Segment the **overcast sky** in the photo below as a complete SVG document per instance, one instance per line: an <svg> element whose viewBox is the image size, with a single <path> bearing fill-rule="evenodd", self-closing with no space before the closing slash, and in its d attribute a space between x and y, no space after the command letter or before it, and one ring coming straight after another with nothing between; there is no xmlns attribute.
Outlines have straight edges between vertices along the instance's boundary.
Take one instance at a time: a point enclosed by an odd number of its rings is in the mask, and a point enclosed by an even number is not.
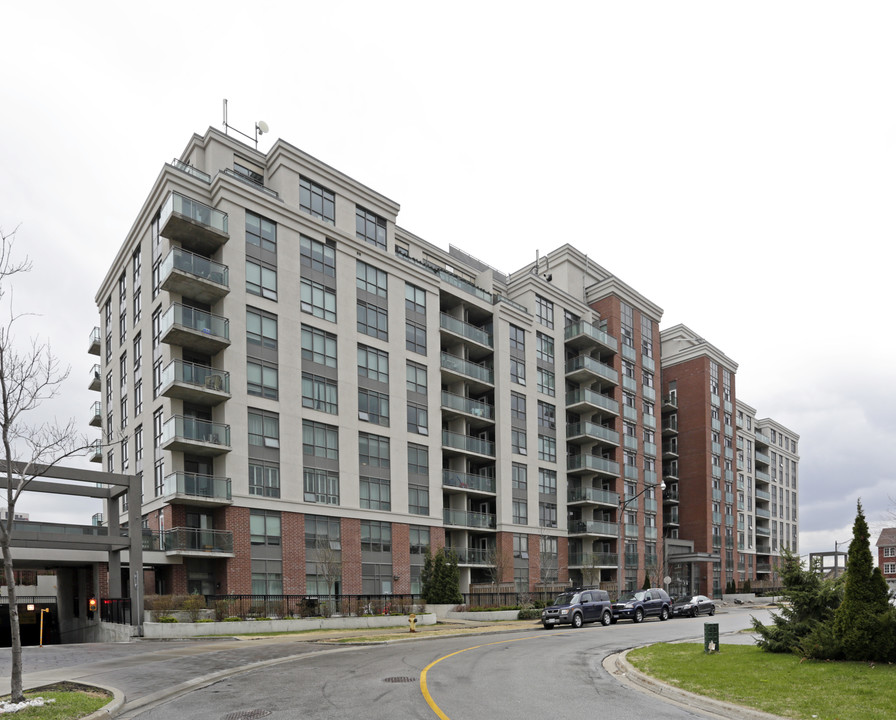
<svg viewBox="0 0 896 720"><path fill-rule="evenodd" d="M72 370L61 398L41 408L44 417L77 418L88 433L88 410L99 394L88 391L88 334L99 321L94 294L163 164L181 153L192 133L222 126L222 99L229 98L229 123L249 133L258 119L271 126L258 148L265 152L278 136L401 204L399 225L441 247L456 245L506 273L568 241L665 309L661 329L683 322L737 362L737 397L800 434L800 553L827 550L848 539L859 497L874 532L896 520L894 337L892 329L896 97L895 5L891 2L637 2L330 2L2 3L0 14L4 35L0 82L0 224L6 233L18 226L17 251L30 255L35 270L15 284L16 307L38 314L19 325L20 343L38 334ZM87 521L98 505L52 504L38 497L19 506L35 519Z"/></svg>

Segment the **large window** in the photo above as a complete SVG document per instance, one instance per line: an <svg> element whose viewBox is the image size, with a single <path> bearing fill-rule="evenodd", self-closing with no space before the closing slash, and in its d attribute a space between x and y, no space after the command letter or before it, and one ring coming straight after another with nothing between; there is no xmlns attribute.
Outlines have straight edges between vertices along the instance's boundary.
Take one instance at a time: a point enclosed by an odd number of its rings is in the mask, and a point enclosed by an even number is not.
<svg viewBox="0 0 896 720"><path fill-rule="evenodd" d="M511 418L523 421L526 419L526 397L519 393L511 392Z"/></svg>
<svg viewBox="0 0 896 720"><path fill-rule="evenodd" d="M256 360L249 360L247 363L247 391L249 395L259 396L271 399L278 399L279 385L277 364Z"/></svg>
<svg viewBox="0 0 896 720"><path fill-rule="evenodd" d="M303 235L300 238L300 265L331 277L335 277L335 248L332 244L319 241Z"/></svg>
<svg viewBox="0 0 896 720"><path fill-rule="evenodd" d="M512 489L527 490L527 466L519 463L512 463Z"/></svg>
<svg viewBox="0 0 896 720"><path fill-rule="evenodd" d="M554 338L539 331L536 334L536 357L541 360L553 364L554 362Z"/></svg>
<svg viewBox="0 0 896 720"><path fill-rule="evenodd" d="M526 384L525 361L510 358L510 371L511 381L517 384L524 385Z"/></svg>
<svg viewBox="0 0 896 720"><path fill-rule="evenodd" d="M370 243L382 249L386 249L386 220L383 218L359 206L356 209L356 234L357 238Z"/></svg>
<svg viewBox="0 0 896 720"><path fill-rule="evenodd" d="M300 177L300 209L311 214L311 215L331 224L335 224L335 194L331 191L304 177Z"/></svg>
<svg viewBox="0 0 896 720"><path fill-rule="evenodd" d="M359 435L359 460L361 466L379 467L386 469L390 468L390 438L362 432Z"/></svg>
<svg viewBox="0 0 896 720"><path fill-rule="evenodd" d="M306 372L302 372L302 407L313 409L332 414L338 414L338 394L336 381Z"/></svg>
<svg viewBox="0 0 896 720"><path fill-rule="evenodd" d="M303 472L304 484L304 501L333 505L339 505L339 476L338 472L306 467Z"/></svg>
<svg viewBox="0 0 896 720"><path fill-rule="evenodd" d="M387 522L371 521L361 520L361 548L362 552L391 552L392 548L391 524Z"/></svg>
<svg viewBox="0 0 896 720"><path fill-rule="evenodd" d="M266 312L252 308L247 308L247 344L273 349L277 349L278 343L278 337L277 320L276 316Z"/></svg>
<svg viewBox="0 0 896 720"><path fill-rule="evenodd" d="M511 429L512 452L517 454L526 455L527 453L527 436L524 430Z"/></svg>
<svg viewBox="0 0 896 720"><path fill-rule="evenodd" d="M337 367L337 342L336 335L313 327L302 324L301 332L302 360L309 360L333 368Z"/></svg>
<svg viewBox="0 0 896 720"><path fill-rule="evenodd" d="M509 327L509 341L511 350L525 351L525 332L523 328L510 324Z"/></svg>
<svg viewBox="0 0 896 720"><path fill-rule="evenodd" d="M338 459L338 427L303 419L303 455L332 459Z"/></svg>
<svg viewBox="0 0 896 720"><path fill-rule="evenodd" d="M249 489L249 494L258 496L280 498L280 476L279 465L250 459L248 467Z"/></svg>
<svg viewBox="0 0 896 720"><path fill-rule="evenodd" d="M270 266L252 261L247 259L246 264L246 288L248 293L264 297L273 300L277 300L277 274L276 269Z"/></svg>
<svg viewBox="0 0 896 720"><path fill-rule="evenodd" d="M527 502L524 500L512 500L512 522L515 524L520 524L524 525L528 523Z"/></svg>
<svg viewBox="0 0 896 720"><path fill-rule="evenodd" d="M277 249L276 227L275 223L252 212L246 210L246 238L247 244L256 246L275 254Z"/></svg>
<svg viewBox="0 0 896 720"><path fill-rule="evenodd" d="M555 420L556 410L554 405L542 401L538 401L538 426L550 429L555 429Z"/></svg>
<svg viewBox="0 0 896 720"><path fill-rule="evenodd" d="M407 391L426 394L427 390L427 370L425 366L411 361L407 361Z"/></svg>
<svg viewBox="0 0 896 720"><path fill-rule="evenodd" d="M279 418L277 414L268 412L250 410L248 413L248 420L249 444L252 445L271 448L279 448Z"/></svg>
<svg viewBox="0 0 896 720"><path fill-rule="evenodd" d="M426 293L422 288L406 283L406 311L421 313L425 313L426 309Z"/></svg>
<svg viewBox="0 0 896 720"><path fill-rule="evenodd" d="M360 420L369 422L380 425L389 426L389 395L364 388L359 388L358 393L358 416Z"/></svg>
<svg viewBox="0 0 896 720"><path fill-rule="evenodd" d="M554 303L539 295L536 295L536 315L538 322L549 328L554 328Z"/></svg>
<svg viewBox="0 0 896 720"><path fill-rule="evenodd" d="M428 475L429 470L428 447L412 443L408 443L408 474Z"/></svg>
<svg viewBox="0 0 896 720"><path fill-rule="evenodd" d="M336 322L336 294L334 290L314 281L302 277L300 286L301 310L315 316L332 322Z"/></svg>
<svg viewBox="0 0 896 720"><path fill-rule="evenodd" d="M388 353L365 345L358 345L358 375L382 382L387 383L389 378Z"/></svg>
<svg viewBox="0 0 896 720"><path fill-rule="evenodd" d="M250 512L250 536L252 545L262 545L277 546L281 545L281 517L279 512L253 509Z"/></svg>
<svg viewBox="0 0 896 720"><path fill-rule="evenodd" d="M408 489L408 510L410 514L429 515L429 491L426 487L410 486Z"/></svg>
<svg viewBox="0 0 896 720"><path fill-rule="evenodd" d="M556 471L539 467L539 493L547 495L557 495L557 476Z"/></svg>
<svg viewBox="0 0 896 720"><path fill-rule="evenodd" d="M556 462L556 439L554 438L539 434L538 439L538 458L543 461Z"/></svg>
<svg viewBox="0 0 896 720"><path fill-rule="evenodd" d="M539 525L542 527L546 527L557 528L557 505L554 503L539 503Z"/></svg>
<svg viewBox="0 0 896 720"><path fill-rule="evenodd" d="M391 497L390 482L388 479L380 478L366 477L362 476L360 479L360 504L362 508L378 510L391 510Z"/></svg>
<svg viewBox="0 0 896 720"><path fill-rule="evenodd" d="M408 403L407 412L407 431L424 435L428 435L428 410L426 406L414 403Z"/></svg>
<svg viewBox="0 0 896 720"><path fill-rule="evenodd" d="M388 314L386 309L373 304L358 300L357 303L357 328L358 332L382 340L388 340Z"/></svg>
<svg viewBox="0 0 896 720"><path fill-rule="evenodd" d="M555 373L540 367L537 370L537 390L549 396L555 396Z"/></svg>
<svg viewBox="0 0 896 720"><path fill-rule="evenodd" d="M387 297L388 291L388 276L386 272L374 266L358 260L357 265L356 283L358 289L383 298Z"/></svg>

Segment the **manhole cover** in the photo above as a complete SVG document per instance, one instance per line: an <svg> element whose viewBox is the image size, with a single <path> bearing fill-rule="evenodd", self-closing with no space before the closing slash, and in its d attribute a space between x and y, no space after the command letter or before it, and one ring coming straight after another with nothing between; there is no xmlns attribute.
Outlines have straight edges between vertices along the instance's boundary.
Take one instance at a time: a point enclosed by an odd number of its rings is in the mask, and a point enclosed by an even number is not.
<svg viewBox="0 0 896 720"><path fill-rule="evenodd" d="M248 710L235 712L223 716L221 720L253 720L267 716L271 714L271 711L262 709L256 709L252 710Z"/></svg>
<svg viewBox="0 0 896 720"><path fill-rule="evenodd" d="M402 677L389 677L384 679L385 682L396 683L412 683L417 681L417 677Z"/></svg>

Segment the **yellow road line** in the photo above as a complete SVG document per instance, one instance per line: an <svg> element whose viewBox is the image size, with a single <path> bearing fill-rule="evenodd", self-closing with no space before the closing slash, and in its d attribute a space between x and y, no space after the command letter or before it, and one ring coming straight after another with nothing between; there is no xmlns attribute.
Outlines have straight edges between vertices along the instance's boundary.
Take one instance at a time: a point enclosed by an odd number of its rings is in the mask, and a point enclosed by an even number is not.
<svg viewBox="0 0 896 720"><path fill-rule="evenodd" d="M501 644L544 637L544 633L539 635L492 642L463 649L449 654L437 659L428 665L421 673L420 681L421 691L426 702L440 720L450 720L434 701L429 693L427 683L427 675L429 670L442 661L462 653L473 650L492 645Z"/></svg>

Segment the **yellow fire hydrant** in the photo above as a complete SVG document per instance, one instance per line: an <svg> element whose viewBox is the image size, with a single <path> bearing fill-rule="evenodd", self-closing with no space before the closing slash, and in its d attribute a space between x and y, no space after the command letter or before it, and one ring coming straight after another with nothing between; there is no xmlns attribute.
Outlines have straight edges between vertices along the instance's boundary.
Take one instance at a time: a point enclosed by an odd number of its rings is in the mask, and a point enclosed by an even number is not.
<svg viewBox="0 0 896 720"><path fill-rule="evenodd" d="M409 615L410 633L416 633L416 615L413 613Z"/></svg>

